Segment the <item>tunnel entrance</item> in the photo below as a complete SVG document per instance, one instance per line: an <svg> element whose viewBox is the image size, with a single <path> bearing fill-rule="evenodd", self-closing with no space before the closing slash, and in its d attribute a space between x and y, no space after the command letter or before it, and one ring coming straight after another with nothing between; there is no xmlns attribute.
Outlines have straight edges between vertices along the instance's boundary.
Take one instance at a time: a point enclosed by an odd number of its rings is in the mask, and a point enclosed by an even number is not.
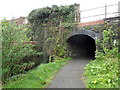
<svg viewBox="0 0 120 90"><path fill-rule="evenodd" d="M75 35L71 37L67 40L68 46L68 50L69 56L79 58L86 58L93 59L95 57L95 53L96 47L95 40L91 37L87 35L82 34L78 34L76 35Z"/></svg>

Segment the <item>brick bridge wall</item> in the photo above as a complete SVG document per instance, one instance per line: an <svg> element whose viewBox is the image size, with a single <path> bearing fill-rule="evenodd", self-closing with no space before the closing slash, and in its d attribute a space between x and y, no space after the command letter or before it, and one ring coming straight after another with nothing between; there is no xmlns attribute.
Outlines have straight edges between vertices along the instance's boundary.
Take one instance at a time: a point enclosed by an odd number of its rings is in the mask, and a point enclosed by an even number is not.
<svg viewBox="0 0 120 90"><path fill-rule="evenodd" d="M79 23L78 26L79 27L87 26L94 25L104 24L106 22L103 20L97 20L95 21L87 22L83 23Z"/></svg>

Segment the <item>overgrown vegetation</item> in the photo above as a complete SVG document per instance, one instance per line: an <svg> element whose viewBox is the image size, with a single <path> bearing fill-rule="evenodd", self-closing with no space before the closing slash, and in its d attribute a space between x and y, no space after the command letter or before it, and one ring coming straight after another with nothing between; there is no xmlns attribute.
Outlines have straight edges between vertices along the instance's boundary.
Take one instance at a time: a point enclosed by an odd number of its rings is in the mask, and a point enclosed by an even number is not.
<svg viewBox="0 0 120 90"><path fill-rule="evenodd" d="M31 26L30 27L31 31L32 30L29 35L32 37L32 40L40 42L39 43L37 47L36 45L36 48L44 52L51 57L52 57L53 61L54 61L56 57L62 57L62 58L67 56L66 52L67 52L65 41L67 38L69 32L74 28L75 28L76 22L75 23L76 13L76 8L78 8L78 6L77 4L73 4L75 5L63 6L58 7L57 5L53 5L52 7L48 7L36 9L32 11L31 12L28 17L29 22Z"/></svg>
<svg viewBox="0 0 120 90"><path fill-rule="evenodd" d="M22 62L22 59L26 56L33 55L37 54L35 55L39 55L42 53L38 53L32 49L33 47L33 45L23 44L24 41L30 41L30 37L29 39L26 35L28 32L29 31L27 27L26 26L28 25L23 25L17 26L17 25L13 23L9 23L8 21L4 20L0 23L1 24L1 28L0 30L2 30L2 39L1 37L2 41L2 80L4 84L6 80L7 80L12 76L16 75L20 73L25 73L25 69L28 68L32 67L34 64L35 63L31 61L27 62Z"/></svg>
<svg viewBox="0 0 120 90"><path fill-rule="evenodd" d="M45 86L47 82L46 80L49 80L51 75L53 75L54 72L58 70L64 62L64 60L60 60L67 57L66 50L65 38L66 38L70 30L72 30L73 27L75 27L75 17L76 9L78 5L76 4L68 6L67 6L63 6L57 7L59 6L54 5L51 7L42 8L34 10L29 14L28 18L30 27L28 29L27 25L18 25L11 23L8 22L10 21L2 21L1 26L2 24L3 39L2 37L3 45L3 54L2 52L3 58L3 67L2 65L3 71L3 81L7 86L4 87L6 87L10 85L12 84L14 85L9 87L21 87L25 84L26 85L27 84L30 77L27 76L31 75L31 79L33 74L28 74L34 72L38 75L33 76L33 78L31 82L35 82L38 88L39 87L43 87ZM26 58L24 59L25 56L37 55L41 55L41 53L36 52L38 51L40 52L47 56L42 57L43 61L44 62L48 61L43 59L47 59L45 58L49 56L49 61L49 62L53 62L54 63L44 64L42 69L42 65L38 67L38 70L29 71L29 73L25 75L22 74L25 73L27 68L31 68L35 63L34 62L29 60L30 61L26 63ZM29 40L36 41L39 43L34 48L36 51L33 50L33 45L31 45L23 44L24 41L31 41ZM36 83L35 81L37 76L40 76L38 77L39 85L37 81ZM18 84L18 86L15 84L20 83L20 82L24 84ZM23 83L23 79L25 79L24 82L26 83ZM30 38L26 37L28 36L32 38ZM30 87L35 87L34 85ZM60 62L58 61L59 59L60 61ZM50 69L48 68L51 68L51 71ZM45 70L45 72L42 71ZM48 75L48 76L45 75L49 74ZM28 86L23 86L26 87ZM55 67L54 65L55 63ZM39 72L40 70L40 74Z"/></svg>
<svg viewBox="0 0 120 90"><path fill-rule="evenodd" d="M3 70L2 71L3 78L4 88L45 88L50 82L55 73L71 58L66 58L67 56L67 51L66 44L65 42L68 37L69 33L70 32L75 28L76 24L75 18L77 20L76 9L79 5L75 4L73 5L67 6L63 6L57 7L59 6L54 5L51 7L42 8L34 10L29 14L28 18L30 27L28 28L24 25L17 26L16 24L10 23L6 21L1 22L2 37L2 66ZM91 62L86 66L84 75L87 77L86 82L87 88L114 88L118 87L118 58L117 60L118 52L118 42L114 44L113 42L116 40L116 32L114 32L113 28L108 25L107 24L104 28L107 30L102 29L98 32L103 32L103 40L100 40L96 42L99 48L100 49L96 51L96 60L95 60ZM41 59L45 59L48 54L49 58L49 63L40 65L40 66L33 70L31 70L26 73L25 69L28 68L32 67L35 63L33 61L25 62L21 62L21 61L25 56L34 55L40 55L42 54L37 52L37 51L41 52L42 51L46 56ZM38 41L38 44L34 49L38 50L36 51L33 50L33 45L31 45L23 44L24 41L29 41L31 40ZM28 38L27 35L29 36L32 38Z"/></svg>
<svg viewBox="0 0 120 90"><path fill-rule="evenodd" d="M98 43L99 45L102 50L96 51L96 58L95 60L90 62L90 63L86 65L85 72L84 74L87 78L85 82L86 82L87 88L118 88L119 84L118 86L118 73L119 75L118 70L118 44L117 40L116 42L114 41L118 39L116 38L117 34L116 32L115 34L115 30L112 30L112 27L107 27L107 29L105 30L103 30L103 40L100 41L100 40L97 41L97 45Z"/></svg>
<svg viewBox="0 0 120 90"><path fill-rule="evenodd" d="M42 64L34 70L30 70L30 71L26 73L28 74L22 75L18 78L16 77L11 78L11 80L2 88L46 88L51 81L57 71L69 60L71 59L69 58L65 58L60 60L55 60L55 62L51 62L47 64Z"/></svg>

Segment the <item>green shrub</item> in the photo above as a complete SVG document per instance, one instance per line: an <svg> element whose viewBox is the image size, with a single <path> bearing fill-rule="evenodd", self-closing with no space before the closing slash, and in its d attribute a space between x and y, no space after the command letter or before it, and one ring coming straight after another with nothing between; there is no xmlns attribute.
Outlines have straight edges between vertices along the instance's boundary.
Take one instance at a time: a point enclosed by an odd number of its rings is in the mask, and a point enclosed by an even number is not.
<svg viewBox="0 0 120 90"><path fill-rule="evenodd" d="M39 44L37 48L42 51L45 52L52 57L54 56L60 57L62 58L67 56L66 54L67 52L65 43L68 37L70 31L71 32L76 25L77 24L75 20L76 10L79 6L78 4L73 4L75 5L61 6L54 5L51 7L39 8L31 11L27 18L28 18L29 23L32 25L30 25L31 33L30 31L29 36L31 36L33 40L38 41L38 45ZM54 61L53 59L52 61Z"/></svg>
<svg viewBox="0 0 120 90"><path fill-rule="evenodd" d="M118 58L106 58L105 56L104 60L101 60L97 59L94 61L93 61L86 66L84 75L89 79L86 80L87 88L103 88L107 87L110 88L114 88L118 87Z"/></svg>
<svg viewBox="0 0 120 90"><path fill-rule="evenodd" d="M2 21L1 23L2 29L1 27L2 33L2 68L3 82L7 79L14 75L18 75L16 74L25 72L25 68L28 67L32 67L30 66L34 65L34 62L31 62L27 63L21 62L21 61L23 57L35 54L37 54L37 52L32 49L33 47L33 45L26 45L22 43L25 41L30 41L30 37L29 39L26 35L29 30L28 30L26 26L28 25L21 25L17 26L16 24L7 22L8 21Z"/></svg>
<svg viewBox="0 0 120 90"><path fill-rule="evenodd" d="M114 45L113 40L114 42L115 37L114 39L115 34L112 29L108 29L103 31L103 40L101 41L98 40L97 43L98 44L102 47L103 51L102 49L103 52L101 52L97 50L96 51L96 57L95 55L96 59L95 60L90 62L90 63L86 65L84 75L88 78L85 81L87 88L118 88L118 74L119 76L118 67L118 49L117 45ZM118 43L119 42L115 43L118 44Z"/></svg>
<svg viewBox="0 0 120 90"><path fill-rule="evenodd" d="M60 60L55 60L55 62L51 62L46 64L42 64L35 69L33 70L28 71L25 75L21 75L20 77L16 79L17 78L13 78L7 83L2 87L7 88L46 88L48 85L52 80L52 79L57 71L69 60L71 59L69 58L63 58Z"/></svg>

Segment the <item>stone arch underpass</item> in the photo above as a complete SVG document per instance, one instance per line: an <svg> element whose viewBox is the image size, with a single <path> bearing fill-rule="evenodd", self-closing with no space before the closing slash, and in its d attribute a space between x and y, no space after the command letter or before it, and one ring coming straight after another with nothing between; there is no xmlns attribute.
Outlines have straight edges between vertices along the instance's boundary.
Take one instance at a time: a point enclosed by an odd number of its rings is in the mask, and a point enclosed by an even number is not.
<svg viewBox="0 0 120 90"><path fill-rule="evenodd" d="M73 57L86 58L94 58L95 56L96 45L95 40L100 39L99 34L98 34L91 30L83 29L78 29L80 30L75 30L72 32L71 33L69 37L66 42L68 43L68 50L69 56Z"/></svg>

